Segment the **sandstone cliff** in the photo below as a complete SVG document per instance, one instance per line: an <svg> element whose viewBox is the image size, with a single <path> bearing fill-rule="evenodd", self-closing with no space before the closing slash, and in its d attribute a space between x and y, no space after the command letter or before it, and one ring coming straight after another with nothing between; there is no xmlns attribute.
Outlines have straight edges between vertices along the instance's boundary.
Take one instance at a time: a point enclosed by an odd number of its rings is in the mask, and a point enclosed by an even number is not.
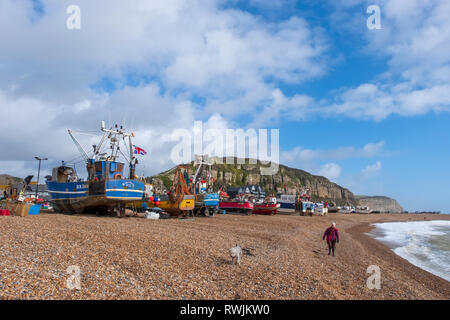
<svg viewBox="0 0 450 320"><path fill-rule="evenodd" d="M24 180L23 179L11 176L7 174L0 174L0 185L8 185L10 182L14 184L16 183L20 183Z"/></svg>
<svg viewBox="0 0 450 320"><path fill-rule="evenodd" d="M396 200L388 197L382 196L355 196L358 202L359 207L360 206L368 207L372 210L383 212L396 213L400 213L404 211L402 207Z"/></svg>
<svg viewBox="0 0 450 320"><path fill-rule="evenodd" d="M250 164L246 158L245 164L227 164L214 163L211 168L211 172L215 181L213 186L217 187L229 187L245 185L258 184L267 192L274 194L278 193L295 194L302 191L308 192L311 196L313 200L325 200L330 202L334 202L338 205L344 205L348 203L355 205L358 203L352 192L330 181L325 177L313 175L303 170L288 167L280 164L278 171L274 176L261 175L260 168L264 166L259 163L254 164ZM174 172L174 168L153 177L152 178L153 183L157 189L169 189ZM191 173L194 172L193 167L193 163L190 163L192 168Z"/></svg>

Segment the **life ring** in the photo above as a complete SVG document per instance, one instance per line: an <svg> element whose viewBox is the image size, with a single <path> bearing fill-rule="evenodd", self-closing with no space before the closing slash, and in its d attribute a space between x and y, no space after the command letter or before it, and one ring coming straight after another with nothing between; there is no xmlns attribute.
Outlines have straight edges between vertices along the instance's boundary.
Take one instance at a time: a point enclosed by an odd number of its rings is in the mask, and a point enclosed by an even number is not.
<svg viewBox="0 0 450 320"><path fill-rule="evenodd" d="M114 175L114 179L122 179L122 175L119 173L118 173Z"/></svg>

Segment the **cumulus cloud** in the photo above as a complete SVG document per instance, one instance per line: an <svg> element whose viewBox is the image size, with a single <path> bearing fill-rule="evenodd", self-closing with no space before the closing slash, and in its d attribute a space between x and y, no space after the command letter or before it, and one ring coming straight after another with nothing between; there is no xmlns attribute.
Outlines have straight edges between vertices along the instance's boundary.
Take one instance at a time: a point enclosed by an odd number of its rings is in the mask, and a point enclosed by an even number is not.
<svg viewBox="0 0 450 320"><path fill-rule="evenodd" d="M315 99L307 95L297 94L288 97L279 89L269 91L261 89L259 96L264 98L260 112L255 115L252 126L261 126L270 123L279 123L282 119L304 120L313 115L332 117L340 116L359 119L380 121L394 114L407 117L423 115L430 112L450 112L450 22L447 15L450 10L450 2L443 0L436 1L404 0L381 0L376 3L381 7L382 30L367 30L366 25L367 14L363 9L373 4L371 0L350 0L330 3L333 10L329 17L333 26L340 25L337 32L346 38L364 40L365 44L361 47L355 46L354 51L386 61L387 68L374 75L372 81L338 89L321 99ZM250 100L241 100L241 105L248 105Z"/></svg>
<svg viewBox="0 0 450 320"><path fill-rule="evenodd" d="M342 160L354 158L368 158L383 154L384 150L384 141L380 141L376 143L368 143L361 148L349 147L341 147L334 149L323 150L319 149L306 149L299 147L295 147L292 149L281 153L281 158L283 162L293 164L301 162L307 162L315 160Z"/></svg>
<svg viewBox="0 0 450 320"><path fill-rule="evenodd" d="M66 9L73 1L40 0L38 7L34 1L0 1L0 29L9 31L0 33L0 106L2 113L0 124L4 132L15 132L7 139L0 139L0 159L4 171L13 170L12 161L24 161L32 168L34 155L46 154L55 163L61 159L80 159L67 133L68 128L75 130L83 146L89 149L98 137L77 133L97 130L102 119L111 124L118 123L135 130L137 143L150 153L141 160L147 174L157 172L170 166L169 155L173 130L180 128L191 128L195 120L203 120L209 125L228 127L233 116L253 112L271 98L279 83L298 83L324 74L328 66L323 56L326 46L326 38L321 30L310 27L304 19L294 16L278 22L269 22L256 15L234 8L225 8L222 1L177 0L161 1L136 0L132 5L123 1L76 1L81 9L81 30L70 31L66 27Z"/></svg>
<svg viewBox="0 0 450 320"><path fill-rule="evenodd" d="M376 163L371 165L367 165L361 172L363 177L365 178L369 178L374 176L378 174L380 171L382 167L382 165L381 161L377 161Z"/></svg>
<svg viewBox="0 0 450 320"><path fill-rule="evenodd" d="M334 181L335 180L341 175L341 168L338 164L334 163L328 163L324 165L323 165L317 173L317 174L325 177L329 179Z"/></svg>
<svg viewBox="0 0 450 320"><path fill-rule="evenodd" d="M271 93L271 97L267 100L265 105L260 112L256 113L252 122L249 126L254 128L263 127L267 125L271 125L278 124L282 119L299 120L305 119L309 114L313 113L314 99L306 95L297 94L291 97L286 97L280 89L274 89Z"/></svg>
<svg viewBox="0 0 450 320"><path fill-rule="evenodd" d="M299 146L287 151L282 151L280 155L281 163L294 167L301 168L314 174L321 175L326 177L331 180L336 181L337 178L341 177L342 169L338 163L330 161L343 161L353 159L370 158L388 155L384 147L384 141L380 141L375 143L368 143L361 147L354 147L350 146L331 149L307 149L299 147ZM372 168L366 168L367 176L376 169L376 167Z"/></svg>
<svg viewBox="0 0 450 320"><path fill-rule="evenodd" d="M113 79L120 85L126 85L130 73L145 80L156 79L169 91L185 91L206 97L211 104L222 104L232 98L236 99L249 96L247 91L261 87L268 97L278 81L294 83L322 75L326 70L326 61L323 56L327 44L322 31L310 27L304 19L295 16L278 23L270 23L250 13L234 9L220 9L221 1L150 1L136 0L132 6L122 1L78 1L82 14L82 29L75 31L67 31L65 23L66 15L65 10L71 1L41 1L46 13L37 21L33 22L30 17L33 12L32 1L19 2L6 0L0 4L0 27L11 32L0 33L0 39L4 45L0 55L2 72L0 78L0 83L9 93L38 95L50 99L55 99L63 95L66 103L71 96L73 103L79 93L106 77Z"/></svg>
<svg viewBox="0 0 450 320"><path fill-rule="evenodd" d="M356 118L382 120L392 114L397 114L403 116L412 116L421 115L431 111L438 112L450 112L450 21L447 16L450 11L450 2L443 0L436 1L406 0L381 0L376 3L381 7L382 29L378 30L369 30L361 27L365 18L358 14L353 16L340 12L338 17L352 20L350 29L364 37L367 44L363 49L366 54L387 59L388 69L375 77L373 82L361 84L353 88L342 89L339 93L320 110L327 115L340 115ZM348 7L360 8L374 3L366 0L348 1Z"/></svg>

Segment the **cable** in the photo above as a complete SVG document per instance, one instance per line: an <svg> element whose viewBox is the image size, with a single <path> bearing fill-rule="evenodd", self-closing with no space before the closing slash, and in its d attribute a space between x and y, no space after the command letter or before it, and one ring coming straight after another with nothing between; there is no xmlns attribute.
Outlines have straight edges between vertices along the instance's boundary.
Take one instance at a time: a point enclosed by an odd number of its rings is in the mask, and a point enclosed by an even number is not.
<svg viewBox="0 0 450 320"><path fill-rule="evenodd" d="M125 159L126 160L128 161L126 162L130 162L130 160L128 160L128 159L119 148L118 150L122 155Z"/></svg>

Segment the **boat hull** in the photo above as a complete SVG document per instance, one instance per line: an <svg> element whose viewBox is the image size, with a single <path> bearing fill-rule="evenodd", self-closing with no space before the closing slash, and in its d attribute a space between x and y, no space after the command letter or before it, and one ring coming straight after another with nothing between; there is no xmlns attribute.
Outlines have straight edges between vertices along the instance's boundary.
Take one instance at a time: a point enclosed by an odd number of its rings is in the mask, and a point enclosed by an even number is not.
<svg viewBox="0 0 450 320"><path fill-rule="evenodd" d="M194 210L196 203L194 196L190 195L184 195L180 201L171 202L167 196L161 198L163 199L158 199L157 204L151 201L136 201L132 202L128 207L133 208L141 209L158 207L171 214L172 215L178 215L184 212Z"/></svg>
<svg viewBox="0 0 450 320"><path fill-rule="evenodd" d="M247 213L247 214L251 213L253 209L253 205L252 203L244 202L231 202L224 201L226 202L219 202L219 208L227 211L234 212Z"/></svg>
<svg viewBox="0 0 450 320"><path fill-rule="evenodd" d="M273 215L277 214L277 210L280 208L280 204L276 203L278 204L255 204L253 208L253 214L269 215Z"/></svg>
<svg viewBox="0 0 450 320"><path fill-rule="evenodd" d="M168 200L160 200L158 205L156 206L168 212L173 215L177 215L184 211L190 211L194 209L195 207L195 200L193 196L187 196L185 195L181 201L177 202L171 202Z"/></svg>
<svg viewBox="0 0 450 320"><path fill-rule="evenodd" d="M206 194L204 200L204 205L208 207L218 207L219 205L219 195L215 193L210 193L212 194Z"/></svg>
<svg viewBox="0 0 450 320"><path fill-rule="evenodd" d="M284 194L279 197L277 197L277 202L280 206L278 210L279 213L295 213L299 211L299 210L296 205L296 196L294 195L288 195Z"/></svg>
<svg viewBox="0 0 450 320"><path fill-rule="evenodd" d="M203 193L201 194L196 194L195 205L194 213L197 217L197 215L212 216L216 213L219 207L219 195L215 193Z"/></svg>
<svg viewBox="0 0 450 320"><path fill-rule="evenodd" d="M144 188L144 183L135 180L127 179L121 179L117 180L96 181L84 182L65 182L47 181L48 191L51 197L51 201L54 207L55 211L63 213L79 213L102 212L114 210L116 208L123 208L129 203L143 198Z"/></svg>

